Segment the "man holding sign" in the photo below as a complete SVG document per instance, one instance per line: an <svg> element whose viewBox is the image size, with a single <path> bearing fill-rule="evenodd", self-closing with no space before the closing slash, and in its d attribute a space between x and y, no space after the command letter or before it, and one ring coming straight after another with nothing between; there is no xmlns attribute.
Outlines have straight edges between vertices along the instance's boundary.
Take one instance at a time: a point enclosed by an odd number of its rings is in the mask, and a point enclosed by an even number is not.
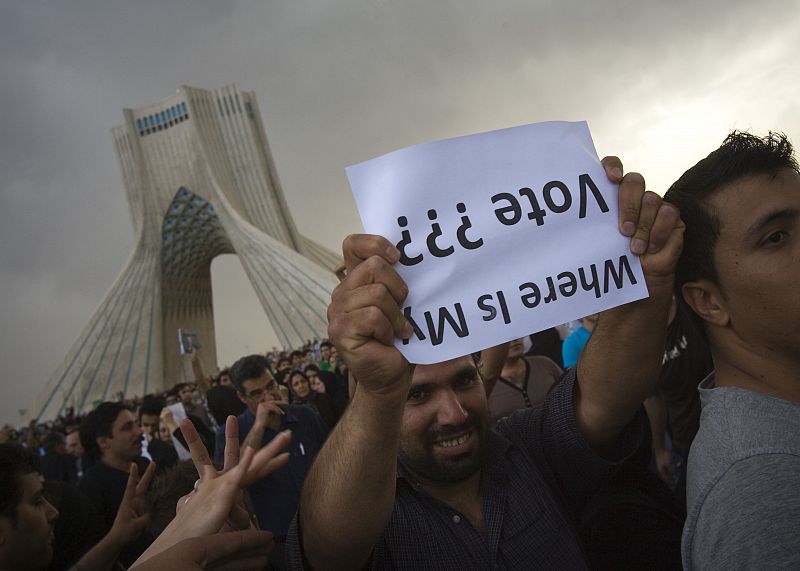
<svg viewBox="0 0 800 571"><path fill-rule="evenodd" d="M394 344L416 333L401 309L410 291L396 269L403 253L384 237L365 235L349 236L343 245L347 276L333 293L329 314L329 335L358 383L351 404L320 453L305 483L299 511L286 541L290 567L322 569L393 568L426 569L547 568L586 568L571 522L597 486L639 445L642 424L636 413L658 377L664 345L664 328L652 329L652 323L665 323L671 297L675 264L681 248L683 227L677 210L646 189L639 174L623 175L619 159L605 158L601 166L611 183L619 183L619 218L615 223L641 261L651 298L605 312L578 365L553 390L543 406L518 412L491 429L481 372L469 355L413 366Z"/></svg>

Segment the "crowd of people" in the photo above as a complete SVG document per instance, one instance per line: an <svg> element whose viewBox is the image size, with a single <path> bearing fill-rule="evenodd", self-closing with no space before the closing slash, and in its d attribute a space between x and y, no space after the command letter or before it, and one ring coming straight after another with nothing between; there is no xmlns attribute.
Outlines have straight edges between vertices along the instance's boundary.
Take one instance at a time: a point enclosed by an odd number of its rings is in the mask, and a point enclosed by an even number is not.
<svg viewBox="0 0 800 571"><path fill-rule="evenodd" d="M800 568L800 387L796 380L798 297L792 285L800 258L800 171L787 138L732 133L720 148L686 172L662 198L648 191L640 174L624 174L617 158L602 160L609 179L619 184L620 229L641 260L650 298L584 318L573 334L553 329L442 363L412 366L393 345L413 332L400 310L408 290L394 268L400 253L381 236L355 235L345 239L343 268L328 311L330 339L286 352L246 355L211 378L203 372L196 350L189 353L196 383L181 382L163 393L105 402L86 413L69 409L52 421L2 429L0 454L0 569L507 569L733 569Z"/></svg>

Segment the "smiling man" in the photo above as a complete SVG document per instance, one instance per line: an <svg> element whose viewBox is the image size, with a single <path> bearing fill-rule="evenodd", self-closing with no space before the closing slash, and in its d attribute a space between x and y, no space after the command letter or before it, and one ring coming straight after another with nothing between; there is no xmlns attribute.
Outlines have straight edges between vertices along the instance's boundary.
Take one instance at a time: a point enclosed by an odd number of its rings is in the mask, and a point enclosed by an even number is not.
<svg viewBox="0 0 800 571"><path fill-rule="evenodd" d="M682 227L677 210L646 190L640 174L623 175L617 158L602 161L611 180L619 183L620 230L631 239L631 251L640 256L651 297L604 313L576 368L557 384L542 406L518 411L491 430L484 381L471 355L432 365L411 366L393 344L396 337L412 335L400 309L409 290L393 267L401 255L387 240L377 236L350 236L343 245L347 275L334 292L329 310L329 335L358 383L350 405L321 451L306 480L299 512L286 541L290 567L322 569L586 569L586 565L572 524L588 498L639 444L642 426L637 411L657 380L666 335L651 323L666 323L674 282L674 268L682 242Z"/></svg>
<svg viewBox="0 0 800 571"><path fill-rule="evenodd" d="M677 270L677 288L706 333L716 370L699 385L702 408L700 427L689 454L687 489L688 514L683 539L684 569L743 569L800 568L800 296L797 285L800 274L800 172L790 143L784 136L772 134L763 138L735 131L712 153L689 170L668 190L664 199L680 207L686 226L686 242Z"/></svg>

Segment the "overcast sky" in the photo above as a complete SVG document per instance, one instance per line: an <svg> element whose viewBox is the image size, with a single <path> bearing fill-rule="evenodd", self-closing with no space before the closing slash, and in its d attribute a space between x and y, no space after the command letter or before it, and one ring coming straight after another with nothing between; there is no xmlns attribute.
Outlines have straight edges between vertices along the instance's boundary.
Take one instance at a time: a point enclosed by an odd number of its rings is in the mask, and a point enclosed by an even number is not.
<svg viewBox="0 0 800 571"><path fill-rule="evenodd" d="M0 360L6 377L0 386L0 422L18 422L18 409L26 409L64 356L124 264L132 248L132 228L109 128L121 122L121 108L143 106L168 96L183 83L208 89L231 83L256 92L281 180L297 225L302 232L337 251L344 235L361 229L344 172L346 166L415 143L546 120L588 120L599 154L619 154L628 169L643 172L651 189L662 193L684 170L716 147L730 129L782 130L800 145L799 63L800 12L797 1L545 1L315 0L39 1L5 2L0 11L0 304ZM220 361L227 364L245 352L262 351L276 341L258 317L258 304L234 258L214 263Z"/></svg>

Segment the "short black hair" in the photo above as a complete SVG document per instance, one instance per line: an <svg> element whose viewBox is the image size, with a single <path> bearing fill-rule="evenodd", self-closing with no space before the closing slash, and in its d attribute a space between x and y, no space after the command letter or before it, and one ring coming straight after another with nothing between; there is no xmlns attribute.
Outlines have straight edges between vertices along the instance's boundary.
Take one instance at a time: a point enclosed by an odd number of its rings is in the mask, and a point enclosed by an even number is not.
<svg viewBox="0 0 800 571"><path fill-rule="evenodd" d="M165 400L160 397L152 395L148 395L143 398L142 403L139 409L139 419L141 420L142 415L151 415L160 416L161 412L165 406Z"/></svg>
<svg viewBox="0 0 800 571"><path fill-rule="evenodd" d="M65 435L58 431L50 431L44 438L41 442L41 446L46 452L53 451L60 443L61 445L65 444Z"/></svg>
<svg viewBox="0 0 800 571"><path fill-rule="evenodd" d="M111 437L113 424L121 412L127 409L121 402L111 402L107 401L102 403L87 415L81 423L79 428L79 432L82 445L87 455L94 461L100 461L100 450L96 440L100 437Z"/></svg>
<svg viewBox="0 0 800 571"><path fill-rule="evenodd" d="M289 383L291 383L291 381L295 375L299 375L306 380L309 384L310 386L310 380L308 376L303 370L299 369L293 369L287 374L288 380L289 378Z"/></svg>
<svg viewBox="0 0 800 571"><path fill-rule="evenodd" d="M217 382L221 382L221 380L223 376L228 376L230 379L230 369L226 367L219 372L216 378Z"/></svg>
<svg viewBox="0 0 800 571"><path fill-rule="evenodd" d="M30 473L39 473L39 468L36 456L18 444L12 443L0 444L0 515L8 517L15 526L17 521L17 509L22 498L23 492L21 477Z"/></svg>
<svg viewBox="0 0 800 571"><path fill-rule="evenodd" d="M233 385L240 393L245 394L246 392L242 385L244 381L260 378L269 368L269 363L265 357L259 354L255 354L239 358L230 368L230 378Z"/></svg>
<svg viewBox="0 0 800 571"><path fill-rule="evenodd" d="M713 210L706 201L724 187L745 177L757 175L777 176L782 169L790 169L798 173L798 166L791 143L784 134L771 132L763 138L745 132L733 131L726 137L721 146L684 173L665 193L664 200L678 207L686 227L684 235L684 245L676 274L676 288L679 294L682 284L704 278L718 285L718 276L713 257L714 247L719 236L720 222Z"/></svg>
<svg viewBox="0 0 800 571"><path fill-rule="evenodd" d="M763 137L740 131L733 131L726 137L721 146L684 173L665 193L664 200L678 207L685 226L683 250L677 266L675 285L676 298L681 306L685 305L681 290L685 283L704 279L720 286L719 277L714 261L714 251L720 230L720 222L715 212L707 202L713 195L732 183L749 176L765 175L774 178L781 170L788 169L798 173L798 164L793 155L793 147L785 134L771 132ZM705 324L693 311L689 311L699 331L705 334Z"/></svg>

